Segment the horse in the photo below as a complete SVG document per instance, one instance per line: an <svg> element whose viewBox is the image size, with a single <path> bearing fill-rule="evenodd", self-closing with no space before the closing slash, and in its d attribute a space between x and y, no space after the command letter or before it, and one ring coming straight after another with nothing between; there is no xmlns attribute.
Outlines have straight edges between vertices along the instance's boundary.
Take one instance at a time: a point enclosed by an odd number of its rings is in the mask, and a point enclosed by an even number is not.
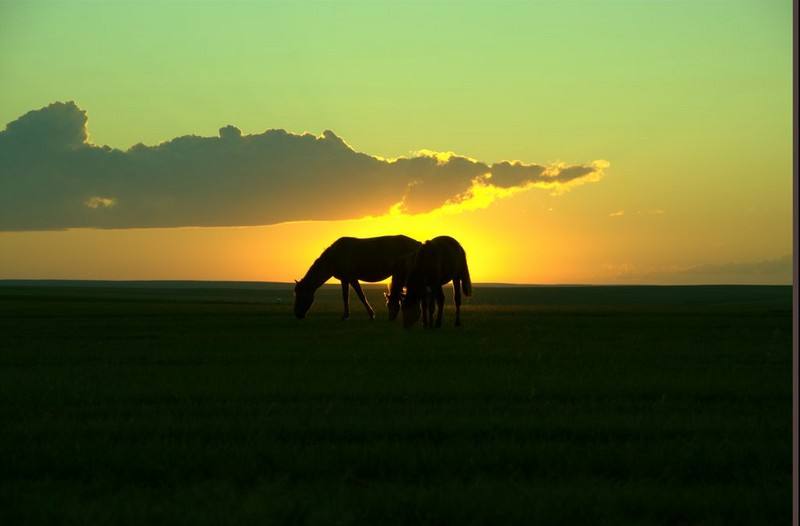
<svg viewBox="0 0 800 526"><path fill-rule="evenodd" d="M465 251L456 240L448 236L439 236L423 244L416 253L407 278L406 293L402 300L403 324L405 328L411 327L423 314L423 323L425 327L433 326L433 307L431 297L435 299L438 309L435 327L441 327L443 314L444 298L442 286L450 281L453 282L456 311L455 326L461 326L460 313L461 295L471 296L472 286Z"/></svg>
<svg viewBox="0 0 800 526"><path fill-rule="evenodd" d="M393 275L397 268L397 262L403 255L414 252L422 246L420 242L403 235L362 238L340 237L318 257L301 280L295 280L294 292L295 296L294 309L295 316L299 319L303 319L313 303L315 291L331 277L341 280L342 296L344 307L342 319L348 319L350 314L349 305L349 286L354 289L358 297L365 307L370 318L375 319L374 311L368 302L358 281L377 282Z"/></svg>

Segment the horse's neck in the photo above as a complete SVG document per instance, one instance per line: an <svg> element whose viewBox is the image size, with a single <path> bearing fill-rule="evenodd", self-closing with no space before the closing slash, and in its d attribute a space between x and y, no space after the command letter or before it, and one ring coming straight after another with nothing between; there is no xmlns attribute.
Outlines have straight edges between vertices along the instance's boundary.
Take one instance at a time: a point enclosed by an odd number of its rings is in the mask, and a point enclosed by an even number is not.
<svg viewBox="0 0 800 526"><path fill-rule="evenodd" d="M413 295L422 294L422 292L428 284L434 264L429 254L418 252L410 262L409 266L406 268L407 272L405 280L407 291Z"/></svg>
<svg viewBox="0 0 800 526"><path fill-rule="evenodd" d="M399 295L403 288L407 286L407 282L409 277L410 271L414 261L413 256L404 256L399 259L393 271L390 289L390 293L392 296Z"/></svg>
<svg viewBox="0 0 800 526"><path fill-rule="evenodd" d="M327 280L331 278L333 274L324 258L320 257L312 265L303 279L306 282L315 290L324 284Z"/></svg>
<svg viewBox="0 0 800 526"><path fill-rule="evenodd" d="M406 274L396 274L392 276L389 294L392 298L399 297L403 289L406 285Z"/></svg>

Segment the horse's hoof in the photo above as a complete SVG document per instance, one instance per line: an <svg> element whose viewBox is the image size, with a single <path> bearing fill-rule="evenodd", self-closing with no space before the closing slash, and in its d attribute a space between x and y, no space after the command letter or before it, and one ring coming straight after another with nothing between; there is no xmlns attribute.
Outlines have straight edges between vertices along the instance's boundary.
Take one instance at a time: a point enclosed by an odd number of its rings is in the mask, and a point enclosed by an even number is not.
<svg viewBox="0 0 800 526"><path fill-rule="evenodd" d="M342 321L345 321L349 319L349 315L343 315L341 318Z"/></svg>

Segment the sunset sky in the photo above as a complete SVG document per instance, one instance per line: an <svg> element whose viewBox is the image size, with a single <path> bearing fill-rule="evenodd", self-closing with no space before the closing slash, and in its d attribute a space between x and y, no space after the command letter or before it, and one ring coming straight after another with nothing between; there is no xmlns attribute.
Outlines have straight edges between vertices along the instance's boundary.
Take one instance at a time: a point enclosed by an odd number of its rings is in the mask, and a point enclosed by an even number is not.
<svg viewBox="0 0 800 526"><path fill-rule="evenodd" d="M414 3L378 2L0 2L0 278L157 279L289 281L302 276L315 257L338 237L404 233L422 241L443 233L456 237L466 249L473 279L478 282L551 283L791 283L792 242L792 5L791 1L461 2Z"/></svg>

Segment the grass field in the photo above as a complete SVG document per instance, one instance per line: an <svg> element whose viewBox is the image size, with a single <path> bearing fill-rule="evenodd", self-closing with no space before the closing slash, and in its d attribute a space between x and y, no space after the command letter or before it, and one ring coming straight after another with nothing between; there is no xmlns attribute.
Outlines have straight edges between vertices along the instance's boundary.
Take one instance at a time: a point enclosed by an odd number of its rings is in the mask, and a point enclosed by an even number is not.
<svg viewBox="0 0 800 526"><path fill-rule="evenodd" d="M298 322L291 314L292 291L287 287L226 284L189 285L0 284L0 521L8 525L40 523L345 524L788 524L791 519L791 287L478 287L463 310L463 327L454 329L451 309L441 331L405 330L388 322L378 287L367 290L379 318L371 323L353 294L351 320L341 322L338 286L322 290L307 319Z"/></svg>

